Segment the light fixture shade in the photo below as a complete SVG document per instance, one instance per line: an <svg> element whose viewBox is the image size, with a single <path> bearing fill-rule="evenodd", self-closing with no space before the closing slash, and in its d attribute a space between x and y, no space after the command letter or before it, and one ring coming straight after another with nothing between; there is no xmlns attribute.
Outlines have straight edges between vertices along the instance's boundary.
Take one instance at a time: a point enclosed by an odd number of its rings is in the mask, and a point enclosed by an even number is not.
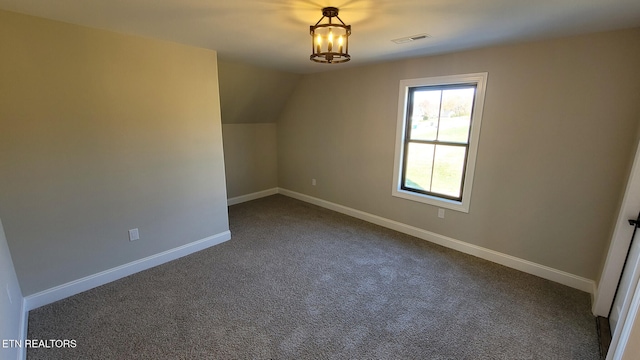
<svg viewBox="0 0 640 360"><path fill-rule="evenodd" d="M310 33L312 41L312 52L310 56L310 60L321 63L342 63L351 60L348 51L349 36L351 35L351 26L344 23L338 16L338 8L332 7L327 7L322 9L323 17L314 25L310 26ZM331 21L334 17L339 21L339 23ZM322 22L327 19L325 23Z"/></svg>

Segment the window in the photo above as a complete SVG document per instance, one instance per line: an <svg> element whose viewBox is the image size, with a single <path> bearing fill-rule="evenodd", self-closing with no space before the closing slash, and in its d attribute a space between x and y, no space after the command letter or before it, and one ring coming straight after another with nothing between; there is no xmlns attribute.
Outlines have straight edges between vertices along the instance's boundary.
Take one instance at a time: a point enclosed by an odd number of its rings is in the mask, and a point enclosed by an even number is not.
<svg viewBox="0 0 640 360"><path fill-rule="evenodd" d="M468 212L479 136L487 73L472 74L404 80L400 81L400 88L393 189L393 196L430 204L459 211Z"/></svg>

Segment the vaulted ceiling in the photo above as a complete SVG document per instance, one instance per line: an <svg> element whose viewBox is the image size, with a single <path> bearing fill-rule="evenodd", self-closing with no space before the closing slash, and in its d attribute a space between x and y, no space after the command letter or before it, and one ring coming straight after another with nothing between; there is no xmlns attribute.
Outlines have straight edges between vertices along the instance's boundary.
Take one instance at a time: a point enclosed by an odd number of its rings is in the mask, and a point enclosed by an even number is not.
<svg viewBox="0 0 640 360"><path fill-rule="evenodd" d="M298 73L323 71L378 61L442 53L497 44L510 43L640 26L640 1L635 0L358 0L72 0L0 0L1 9L97 28L161 39L217 50L221 58ZM351 63L338 65L316 64L309 60L310 44L309 25L315 24L322 16L321 9L327 6L339 7L341 19L352 26L353 32L350 42ZM418 34L430 34L427 39L397 45L391 40Z"/></svg>

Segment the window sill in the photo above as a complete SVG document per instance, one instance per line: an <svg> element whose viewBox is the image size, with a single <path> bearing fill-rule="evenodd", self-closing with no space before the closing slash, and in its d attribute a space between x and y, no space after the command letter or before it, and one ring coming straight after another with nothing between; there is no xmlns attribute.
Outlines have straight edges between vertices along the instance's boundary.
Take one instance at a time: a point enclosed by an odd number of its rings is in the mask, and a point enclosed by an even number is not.
<svg viewBox="0 0 640 360"><path fill-rule="evenodd" d="M469 213L469 206L467 202L465 205L464 201L458 201L445 199L433 196L416 193L409 191L398 189L393 189L392 196L409 200L423 203L435 206L465 213Z"/></svg>

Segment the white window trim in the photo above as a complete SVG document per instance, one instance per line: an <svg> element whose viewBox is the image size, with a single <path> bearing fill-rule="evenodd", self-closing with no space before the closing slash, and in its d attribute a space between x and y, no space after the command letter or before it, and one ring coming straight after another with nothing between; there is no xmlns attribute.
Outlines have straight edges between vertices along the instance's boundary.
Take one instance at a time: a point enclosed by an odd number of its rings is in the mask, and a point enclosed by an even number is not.
<svg viewBox="0 0 640 360"><path fill-rule="evenodd" d="M396 143L394 163L392 196L424 203L444 208L468 213L469 211L478 145L480 133L488 72L479 73L401 80L399 88L398 111L396 134ZM421 194L401 189L402 163L404 156L404 145L407 125L406 118L407 105L409 88L420 86L447 85L462 83L473 83L477 85L472 117L469 144L469 151L461 201L450 200L430 195Z"/></svg>

